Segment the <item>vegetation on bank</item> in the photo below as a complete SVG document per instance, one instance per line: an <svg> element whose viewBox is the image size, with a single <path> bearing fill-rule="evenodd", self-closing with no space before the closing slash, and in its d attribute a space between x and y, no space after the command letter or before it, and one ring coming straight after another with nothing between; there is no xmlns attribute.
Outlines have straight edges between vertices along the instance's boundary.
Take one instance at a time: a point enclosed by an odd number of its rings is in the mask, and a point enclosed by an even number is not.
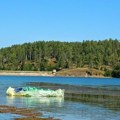
<svg viewBox="0 0 120 120"><path fill-rule="evenodd" d="M99 41L94 41L72 42L67 42L51 41L47 42L43 41L39 41L32 43L27 43L20 45L14 45L10 47L0 49L0 70L4 70L33 71L51 71L55 68L58 72L59 71L63 69L89 68L89 71L85 71L89 73L87 74L92 74L92 70L91 72L90 70L95 69L99 71L103 71L105 76L120 77L120 41L116 39L117 40L109 39L105 39L107 40Z"/></svg>

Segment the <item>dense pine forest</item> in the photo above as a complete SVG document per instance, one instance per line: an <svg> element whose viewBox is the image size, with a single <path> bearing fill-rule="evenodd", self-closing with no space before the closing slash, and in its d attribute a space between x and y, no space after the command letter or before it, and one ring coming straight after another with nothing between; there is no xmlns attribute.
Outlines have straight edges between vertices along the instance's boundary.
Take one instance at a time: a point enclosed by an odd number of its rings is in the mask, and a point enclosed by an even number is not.
<svg viewBox="0 0 120 120"><path fill-rule="evenodd" d="M81 68L85 67L92 68L105 71L105 76L107 76L120 77L120 41L116 39L115 40L111 39L105 39L107 40L97 41L92 41L87 40L82 42L68 42L50 41L44 42L46 41L39 41L32 43L27 43L20 45L14 45L10 47L2 48L0 50L0 70L10 70L31 71L50 71L54 69L59 70L65 69L68 68Z"/></svg>

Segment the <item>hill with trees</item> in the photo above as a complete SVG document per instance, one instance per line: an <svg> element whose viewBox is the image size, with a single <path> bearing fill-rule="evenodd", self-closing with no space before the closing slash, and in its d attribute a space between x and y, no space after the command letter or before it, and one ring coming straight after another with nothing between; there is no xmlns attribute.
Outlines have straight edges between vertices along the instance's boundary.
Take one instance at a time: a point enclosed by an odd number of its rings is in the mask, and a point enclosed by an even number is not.
<svg viewBox="0 0 120 120"><path fill-rule="evenodd" d="M30 71L51 71L54 69L58 70L67 69L74 68L72 69L79 68L86 68L100 70L104 71L104 75L107 76L120 77L120 41L116 39L115 40L111 39L105 39L107 40L97 41L92 41L87 40L82 42L70 42L50 41L46 41L48 42L42 41L38 41L31 43L25 43L21 45L14 45L10 47L2 48L0 50L0 70L9 70ZM87 74L92 74L91 71L85 71L89 73Z"/></svg>

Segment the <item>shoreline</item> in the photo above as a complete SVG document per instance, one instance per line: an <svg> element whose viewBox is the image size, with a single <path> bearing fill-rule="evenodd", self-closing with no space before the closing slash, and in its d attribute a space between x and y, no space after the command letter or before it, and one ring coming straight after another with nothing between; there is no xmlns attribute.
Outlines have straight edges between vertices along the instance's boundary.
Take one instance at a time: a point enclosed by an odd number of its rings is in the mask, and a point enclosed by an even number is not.
<svg viewBox="0 0 120 120"><path fill-rule="evenodd" d="M47 76L52 77L56 76L61 77L79 77L92 78L112 78L110 77L100 76L96 76L94 75L86 77L87 76L83 76L69 75L57 75L55 72L55 74L51 72L53 71L9 71L5 70L7 71L2 70L4 71L0 70L0 76Z"/></svg>
<svg viewBox="0 0 120 120"><path fill-rule="evenodd" d="M51 70L50 72L46 71L48 72L44 71L46 72L42 71L0 71L0 76L8 76L6 75L11 76L54 76L56 75L52 74Z"/></svg>

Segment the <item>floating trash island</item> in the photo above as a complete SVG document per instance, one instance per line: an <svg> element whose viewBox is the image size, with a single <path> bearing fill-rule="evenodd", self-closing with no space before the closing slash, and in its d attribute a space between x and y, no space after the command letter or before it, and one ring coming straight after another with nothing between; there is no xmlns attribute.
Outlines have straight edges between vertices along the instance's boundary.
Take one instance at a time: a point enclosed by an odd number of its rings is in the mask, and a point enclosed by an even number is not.
<svg viewBox="0 0 120 120"><path fill-rule="evenodd" d="M54 90L41 88L31 87L24 87L16 88L8 87L7 91L6 92L7 95L12 96L19 96L34 97L64 97L64 89L60 89Z"/></svg>

